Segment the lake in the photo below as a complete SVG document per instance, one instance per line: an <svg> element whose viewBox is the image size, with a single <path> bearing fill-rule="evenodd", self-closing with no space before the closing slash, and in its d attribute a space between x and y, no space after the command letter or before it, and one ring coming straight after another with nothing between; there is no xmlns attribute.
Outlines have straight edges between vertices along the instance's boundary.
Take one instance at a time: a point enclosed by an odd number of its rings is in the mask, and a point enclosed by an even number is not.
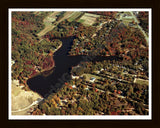
<svg viewBox="0 0 160 128"><path fill-rule="evenodd" d="M115 57L103 57L97 56L99 57L79 56L68 56L68 52L70 51L72 43L73 43L74 37L69 37L60 39L62 42L62 46L59 50L55 52L53 58L55 62L55 67L53 70L53 74L52 72L49 76L45 77L43 75L39 75L32 78L28 79L27 83L30 89L38 93L42 96L45 97L49 96L49 94L56 92L60 89L65 82L71 79L70 72L72 67L78 65L81 61L85 61L90 60L90 58L94 59L91 61L96 61L109 60L107 59L112 60L117 58Z"/></svg>

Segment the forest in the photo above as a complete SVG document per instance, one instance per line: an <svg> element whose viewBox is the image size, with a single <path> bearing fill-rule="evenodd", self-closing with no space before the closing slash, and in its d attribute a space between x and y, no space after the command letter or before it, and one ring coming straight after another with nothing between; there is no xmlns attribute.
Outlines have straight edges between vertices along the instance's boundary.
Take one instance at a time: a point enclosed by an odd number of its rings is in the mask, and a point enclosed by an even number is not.
<svg viewBox="0 0 160 128"><path fill-rule="evenodd" d="M80 55L85 56L94 56L98 57L100 56L107 57L111 56L121 58L121 60L108 60L92 62L92 61L83 62L71 69L70 75L75 76L79 76L79 79L72 79L65 83L61 89L57 92L53 93L42 102L38 106L31 114L34 115L108 115L148 115L148 84L149 86L148 79L149 75L148 62L149 58L148 51L149 50L148 45L141 31L135 27L131 27L127 25L122 21L116 19L117 12L86 12L88 13L100 15L100 17L97 17L95 22L92 26L87 26L80 22L66 19L55 26L52 30L48 32L42 37L38 37L37 33L44 29L43 19L49 13L45 12L38 13L32 12L12 12L12 60L16 61L12 68L12 79L18 79L23 84L27 86L26 81L29 78L54 66L53 53L63 43L58 39L65 37L74 36L75 38L69 52L69 56L76 56ZM140 21L140 24L147 33L148 31L148 13L144 12L140 12L137 17ZM56 20L59 21L66 14L62 11L61 15L58 15ZM91 82L90 78L95 78L95 82Z"/></svg>
<svg viewBox="0 0 160 128"><path fill-rule="evenodd" d="M26 80L31 77L42 71L43 71L54 65L53 57L52 56L55 49L63 43L60 40L56 39L51 41L47 38L43 39L41 39L35 34L37 33L44 28L43 21L44 16L48 13L45 12L38 15L33 12L12 12L12 58L15 62L15 63L12 67L12 79L16 79L20 80L20 83L25 85L27 88Z"/></svg>
<svg viewBox="0 0 160 128"><path fill-rule="evenodd" d="M44 114L51 115L140 115L148 115L148 84L142 83L137 83L133 82L136 74L138 76L135 78L142 78L147 80L148 78L144 73L144 72L140 70L139 66L135 65L132 65L132 63L125 63L128 61L117 61L115 60L111 61L107 61L105 60L101 62L83 62L78 66L72 68L71 73L73 75L81 76L80 79L73 79L65 83L61 89L56 93L51 95L42 103L39 106L32 114L35 115L40 115ZM97 77L97 82L92 83L88 80L86 74L91 74ZM100 70L100 73L95 72Z"/></svg>

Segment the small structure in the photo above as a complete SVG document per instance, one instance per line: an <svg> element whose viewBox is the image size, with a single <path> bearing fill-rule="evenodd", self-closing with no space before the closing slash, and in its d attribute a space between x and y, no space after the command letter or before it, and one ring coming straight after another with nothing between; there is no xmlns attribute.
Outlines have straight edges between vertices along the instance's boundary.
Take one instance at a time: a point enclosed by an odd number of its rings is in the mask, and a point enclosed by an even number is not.
<svg viewBox="0 0 160 128"><path fill-rule="evenodd" d="M11 60L11 66L16 63L15 62L14 60Z"/></svg>
<svg viewBox="0 0 160 128"><path fill-rule="evenodd" d="M90 79L90 83L91 81L93 83L96 79L97 78L91 77Z"/></svg>
<svg viewBox="0 0 160 128"><path fill-rule="evenodd" d="M74 85L72 85L72 88L76 88L76 86Z"/></svg>
<svg viewBox="0 0 160 128"><path fill-rule="evenodd" d="M72 79L79 79L79 76L77 76L71 75Z"/></svg>
<svg viewBox="0 0 160 128"><path fill-rule="evenodd" d="M120 90L119 89L117 93L120 94L123 92Z"/></svg>
<svg viewBox="0 0 160 128"><path fill-rule="evenodd" d="M102 67L100 71L104 71L104 69Z"/></svg>
<svg viewBox="0 0 160 128"><path fill-rule="evenodd" d="M85 90L89 90L88 86L86 89L85 87Z"/></svg>
<svg viewBox="0 0 160 128"><path fill-rule="evenodd" d="M97 70L98 71L93 71L97 74L99 74L101 72Z"/></svg>

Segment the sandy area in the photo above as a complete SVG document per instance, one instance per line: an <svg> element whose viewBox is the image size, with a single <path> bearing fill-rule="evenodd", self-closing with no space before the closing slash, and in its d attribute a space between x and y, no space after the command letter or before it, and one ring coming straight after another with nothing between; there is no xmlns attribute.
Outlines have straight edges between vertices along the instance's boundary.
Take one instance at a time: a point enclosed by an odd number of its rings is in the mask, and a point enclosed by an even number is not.
<svg viewBox="0 0 160 128"><path fill-rule="evenodd" d="M11 89L12 93L11 91L11 105L12 115L27 115L27 113L30 109L32 106L32 108L34 107L33 102L40 98L41 99L42 97L35 92L31 91L27 91L23 90L21 86L19 86L19 81L17 81L13 80L12 82Z"/></svg>

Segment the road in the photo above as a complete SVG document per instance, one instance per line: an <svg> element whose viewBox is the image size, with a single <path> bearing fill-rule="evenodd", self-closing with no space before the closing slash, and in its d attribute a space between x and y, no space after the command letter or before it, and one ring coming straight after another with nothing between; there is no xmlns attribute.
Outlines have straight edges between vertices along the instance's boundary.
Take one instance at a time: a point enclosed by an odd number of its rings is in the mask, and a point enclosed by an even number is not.
<svg viewBox="0 0 160 128"><path fill-rule="evenodd" d="M37 101L35 101L30 105L22 109L19 109L15 111L11 111L13 112L16 113L14 112L19 112L24 111L28 109L37 104L43 100L43 97L41 100Z"/></svg>
<svg viewBox="0 0 160 128"><path fill-rule="evenodd" d="M144 36L147 43L149 43L149 39L147 35L143 29L139 24L139 22L137 18L133 13L131 10L130 13L134 19L134 22L137 23L138 28L139 28Z"/></svg>
<svg viewBox="0 0 160 128"><path fill-rule="evenodd" d="M96 33L100 30L101 30L103 25L107 23L107 22L108 21L104 22L97 28L95 33L92 35L92 38L96 36L97 34Z"/></svg>
<svg viewBox="0 0 160 128"><path fill-rule="evenodd" d="M116 94L116 95L118 98L127 99L130 101L137 103L139 103L137 101L130 98L128 98L119 94ZM106 90L95 87L95 89L97 89L99 91L104 93L105 91ZM143 104L143 106L148 108L148 105L147 104ZM113 94L113 93L108 90L108 94ZM94 88L90 85L86 85L90 88ZM149 110L147 109L146 109L147 111Z"/></svg>

